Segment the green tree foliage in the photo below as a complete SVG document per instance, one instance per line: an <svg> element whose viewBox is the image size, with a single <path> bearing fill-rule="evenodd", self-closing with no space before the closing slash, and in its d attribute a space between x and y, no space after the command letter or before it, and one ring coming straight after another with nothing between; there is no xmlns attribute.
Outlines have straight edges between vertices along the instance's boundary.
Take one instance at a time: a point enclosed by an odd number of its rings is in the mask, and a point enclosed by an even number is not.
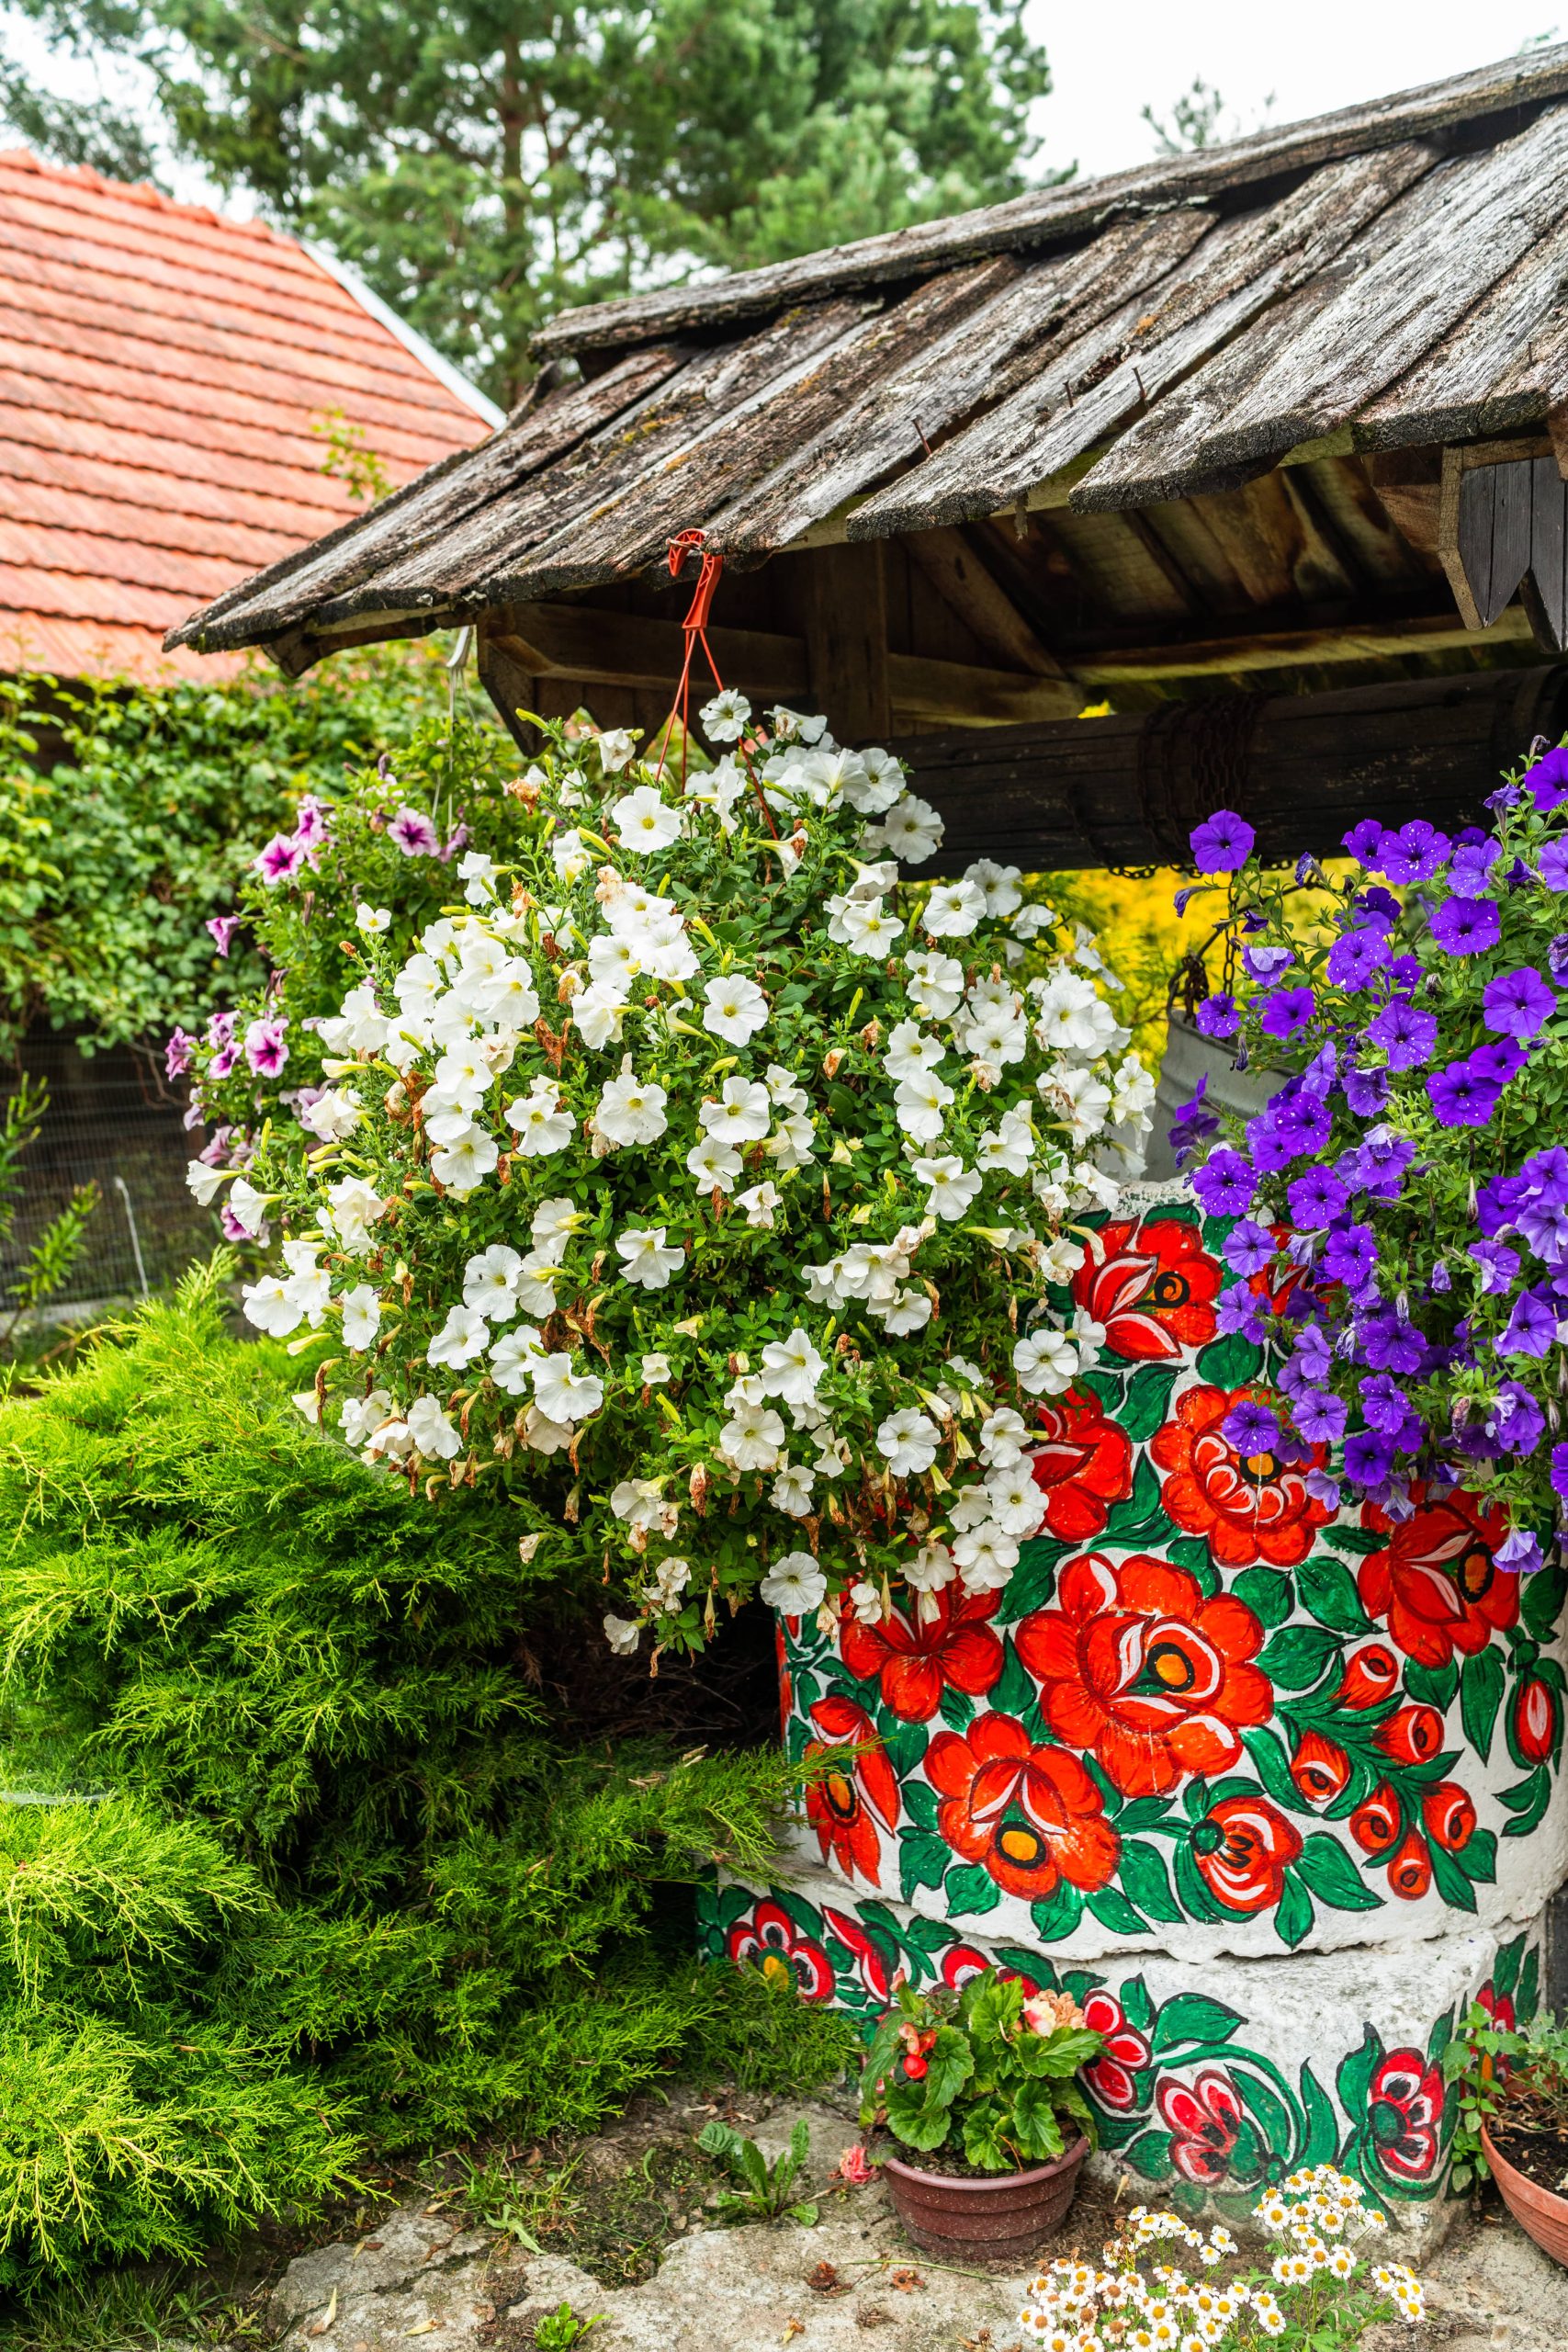
<svg viewBox="0 0 1568 2352"><path fill-rule="evenodd" d="M135 58L151 70L167 137L225 187L250 189L277 219L329 242L448 356L509 401L525 377L528 334L557 307L669 277L694 266L746 266L1016 193L1032 150L1027 110L1049 85L1043 51L1026 35L1017 0L462 0L438 12L388 0L20 0L64 50ZM103 141L109 132L91 109L73 135Z"/></svg>
<svg viewBox="0 0 1568 2352"><path fill-rule="evenodd" d="M447 682L427 651L400 651L324 665L290 687L257 673L243 683L145 687L109 683L61 688L49 679L0 680L0 1047L38 1018L82 1033L86 1048L196 1025L212 1007L259 983L264 972L242 932L226 964L204 928L207 918L231 910L254 855L308 791L331 799L350 772L439 729L447 717ZM40 761L40 744L62 750L62 756Z"/></svg>
<svg viewBox="0 0 1568 2352"><path fill-rule="evenodd" d="M494 2127L538 2132L587 2124L682 2050L732 2048L762 1992L701 1972L655 1932L658 1893L722 1859L758 1867L787 1777L781 1759L577 1750L527 1681L520 1628L541 1614L505 1509L457 1495L434 1512L312 1432L288 1400L283 1351L225 1340L216 1306L220 1264L27 1398L0 1404L0 1511L13 1534L0 1563L0 2286L107 2255L197 2251L217 2226L313 2204L352 2178L366 2144L405 2146ZM769 2004L766 2029L787 2080L798 2060ZM827 2053L815 2018L806 2035L818 2063Z"/></svg>

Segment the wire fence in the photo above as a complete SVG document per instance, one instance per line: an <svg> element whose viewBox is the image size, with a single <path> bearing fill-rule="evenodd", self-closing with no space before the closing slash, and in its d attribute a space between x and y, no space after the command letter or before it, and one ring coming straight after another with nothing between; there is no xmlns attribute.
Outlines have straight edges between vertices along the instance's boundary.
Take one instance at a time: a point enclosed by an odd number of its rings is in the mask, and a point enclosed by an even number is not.
<svg viewBox="0 0 1568 2352"><path fill-rule="evenodd" d="M28 1033L9 1068L0 1071L0 1102L11 1095L22 1076L43 1081L50 1096L38 1137L19 1162L15 1222L0 1246L0 1284L14 1279L41 1233L84 1183L95 1183L101 1197L88 1225L86 1245L54 1306L145 1295L175 1281L193 1259L208 1255L220 1237L215 1213L197 1205L185 1182L186 1164L203 1139L185 1127L186 1100L164 1080L159 1057L132 1045L83 1054L74 1039L44 1029Z"/></svg>

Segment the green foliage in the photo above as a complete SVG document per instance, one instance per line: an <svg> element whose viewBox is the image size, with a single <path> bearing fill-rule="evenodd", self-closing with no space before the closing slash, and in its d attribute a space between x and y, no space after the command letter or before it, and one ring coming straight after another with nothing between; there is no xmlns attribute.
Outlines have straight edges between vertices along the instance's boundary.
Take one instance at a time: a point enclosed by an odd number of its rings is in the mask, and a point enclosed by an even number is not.
<svg viewBox="0 0 1568 2352"><path fill-rule="evenodd" d="M982 2172L1005 2172L1059 2157L1071 2140L1093 2134L1093 2120L1075 2076L1104 2050L1103 2037L1084 2025L1069 2003L1064 2018L1061 1996L1040 1996L1027 2003L1020 1980L986 1972L970 1978L957 1995L943 1985L924 1993L900 1983L896 2006L884 2018L865 2055L862 2123L883 2122L903 2144L928 2153L958 2141L968 2164Z"/></svg>
<svg viewBox="0 0 1568 2352"><path fill-rule="evenodd" d="M0 1344L8 1344L22 1315L46 1302L62 1287L85 1246L88 1225L100 1202L97 1187L90 1182L74 1187L69 1202L32 1241L22 1267L6 1284L13 1311L0 1337ZM36 1140L48 1105L47 1088L25 1074L0 1111L0 1244L9 1239L17 1218L24 1154Z"/></svg>
<svg viewBox="0 0 1568 2352"><path fill-rule="evenodd" d="M548 1721L519 1660L522 1624L538 1610L506 1510L459 1494L432 1510L310 1430L286 1398L282 1351L228 1341L217 1316L221 1264L88 1351L34 1397L0 1404L0 1510L13 1533L0 1567L0 2285L23 2284L98 2256L194 2253L218 2227L310 2206L350 2182L367 2140L387 2149L502 2130L584 2128L716 2025L730 1987L664 1944L656 1897L722 1860L760 1868L790 1775L781 1759L575 1751Z"/></svg>
<svg viewBox="0 0 1568 2352"><path fill-rule="evenodd" d="M688 2061L700 2078L732 2082L745 2091L784 2092L842 2079L859 2048L856 2023L843 2012L801 2000L787 1974L773 1976L760 1969L748 1967L725 1974L725 1997L711 2016L694 2021Z"/></svg>
<svg viewBox="0 0 1568 2352"><path fill-rule="evenodd" d="M809 2154L809 2128L803 2118L795 2124L787 2150L771 2163L754 2141L744 2137L717 2117L705 2124L696 2139L701 2151L726 2165L739 2187L721 2194L717 2209L721 2218L734 2222L793 2220L804 2227L814 2226L818 2215L816 2203L797 2198L796 2188Z"/></svg>
<svg viewBox="0 0 1568 2352"><path fill-rule="evenodd" d="M536 2352L570 2352L570 2347L581 2343L600 2322L600 2315L581 2320L573 2313L570 2302L563 2301L553 2312L546 2314L536 2323L534 2335Z"/></svg>
<svg viewBox="0 0 1568 2352"><path fill-rule="evenodd" d="M1568 2140L1568 2023L1543 2013L1517 2029L1499 2025L1491 2010L1472 2001L1444 2052L1441 2064L1446 2082L1457 2085L1458 2114L1454 2136L1451 2184L1457 2191L1491 2174L1481 2136L1482 2127L1506 2121L1509 2132L1542 2132L1557 2141Z"/></svg>
<svg viewBox="0 0 1568 2352"><path fill-rule="evenodd" d="M291 687L262 682L144 687L103 683L61 687L46 678L0 680L0 1045L39 1018L83 1033L85 1049L197 1024L216 1006L261 983L262 967L241 933L226 964L218 956L205 921L231 910L258 849L276 830L289 825L303 793L332 800L355 768L440 731L448 695L439 664L423 650L327 664ZM43 774L39 747L60 736L63 755Z"/></svg>
<svg viewBox="0 0 1568 2352"><path fill-rule="evenodd" d="M135 58L150 70L169 140L226 188L248 187L276 218L328 241L440 348L508 401L525 379L528 334L562 303L615 294L699 262L732 266L768 261L1017 193L1032 147L1027 111L1049 85L1043 52L1024 31L1022 0L665 0L654 10L618 0L581 0L565 11L469 0L433 17L397 0L20 0L63 49ZM40 117L37 130L51 152L117 134L91 107L64 109L56 137Z"/></svg>

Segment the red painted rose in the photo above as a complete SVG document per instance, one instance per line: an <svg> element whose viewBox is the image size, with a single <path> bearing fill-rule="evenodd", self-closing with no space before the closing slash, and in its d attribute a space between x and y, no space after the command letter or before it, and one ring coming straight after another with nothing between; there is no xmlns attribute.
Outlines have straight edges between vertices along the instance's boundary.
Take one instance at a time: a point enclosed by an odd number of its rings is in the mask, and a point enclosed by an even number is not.
<svg viewBox="0 0 1568 2352"><path fill-rule="evenodd" d="M1476 2002L1498 2030L1509 2031L1515 2030L1517 2020L1515 2005L1511 1996L1498 1994L1492 1981L1488 1980L1475 1995Z"/></svg>
<svg viewBox="0 0 1568 2352"><path fill-rule="evenodd" d="M954 1990L959 1990L975 1976L991 1973L1003 1982L1016 1981L1023 1986L1026 1997L1034 1997L1042 1988L1035 1979L1023 1972L993 1962L976 1948L961 1943L950 1947L942 1961L942 1973L944 1982Z"/></svg>
<svg viewBox="0 0 1568 2352"><path fill-rule="evenodd" d="M829 2000L834 1988L833 1972L822 1945L796 1929L784 1907L774 1900L761 1901L750 1917L738 1921L728 1936L728 1954L735 1964L757 1966L767 1975L788 1978L805 2000L818 2002Z"/></svg>
<svg viewBox="0 0 1568 2352"><path fill-rule="evenodd" d="M1411 1487L1417 1508L1410 1519L1393 1525L1375 1504L1363 1506L1363 1525L1388 1539L1387 1549L1369 1555L1361 1563L1358 1581L1362 1602L1370 1613L1386 1621L1392 1640L1405 1656L1432 1669L1449 1666L1455 1651L1472 1656L1486 1647L1495 1631L1506 1630L1517 1621L1519 1598L1517 1573L1495 1568L1494 1554L1509 1531L1507 1512L1458 1489L1431 1499L1419 1481Z"/></svg>
<svg viewBox="0 0 1568 2352"><path fill-rule="evenodd" d="M873 1998L886 2006L891 1999L896 1980L884 1950L853 1917L825 1904L822 1916L827 1928L852 1953L861 1981Z"/></svg>
<svg viewBox="0 0 1568 2352"><path fill-rule="evenodd" d="M1201 1385L1186 1389L1178 1400L1175 1419L1156 1432L1148 1449L1156 1466L1168 1474L1162 1485L1162 1507L1181 1529L1206 1538L1215 1561L1237 1568L1261 1562L1275 1566L1298 1566L1311 1552L1314 1534L1331 1515L1306 1489L1305 1470L1326 1462L1326 1448L1314 1448L1311 1464L1286 1464L1269 1453L1241 1458L1223 1437L1221 1426L1233 1406L1251 1393L1244 1387L1230 1392Z"/></svg>
<svg viewBox="0 0 1568 2352"><path fill-rule="evenodd" d="M1434 1707L1421 1702L1400 1707L1373 1735L1374 1743L1394 1762L1410 1767L1428 1762L1441 1750L1444 1733L1443 1718Z"/></svg>
<svg viewBox="0 0 1568 2352"><path fill-rule="evenodd" d="M1368 2092L1368 2115L1372 2137L1384 2169L1400 2179L1419 2180L1429 2177L1437 2165L1444 2098L1440 2068L1428 2065L1420 2051L1409 2047L1387 2053L1372 2076Z"/></svg>
<svg viewBox="0 0 1568 2352"><path fill-rule="evenodd" d="M1418 1829L1412 1826L1388 1861L1388 1878L1391 1890L1400 1899L1417 1901L1427 1893L1432 1879L1432 1864L1429 1848Z"/></svg>
<svg viewBox="0 0 1568 2352"><path fill-rule="evenodd" d="M1399 1800L1391 1784L1383 1781L1350 1815L1348 1825L1351 1836L1363 1851L1375 1858L1388 1852L1399 1839L1404 1817Z"/></svg>
<svg viewBox="0 0 1568 2352"><path fill-rule="evenodd" d="M1393 1693L1399 1681L1400 1667L1394 1652L1383 1642L1365 1642L1347 1655L1335 1700L1348 1708L1359 1710L1377 1705Z"/></svg>
<svg viewBox="0 0 1568 2352"><path fill-rule="evenodd" d="M1460 1852L1469 1844L1477 1826L1477 1812L1470 1793L1455 1781L1444 1781L1428 1785L1422 1792L1423 1822L1429 1840L1448 1852Z"/></svg>
<svg viewBox="0 0 1568 2352"><path fill-rule="evenodd" d="M900 1806L898 1783L872 1721L863 1709L844 1698L830 1694L811 1707L810 1721L822 1738L808 1741L803 1754L807 1764L845 1746L863 1750L852 1759L836 1758L806 1790L806 1811L826 1860L829 1858L851 1881L858 1874L874 1884L880 1872L881 1849L873 1812L891 1833L897 1828Z"/></svg>
<svg viewBox="0 0 1568 2352"><path fill-rule="evenodd" d="M1170 2132L1169 2153L1173 2166L1185 2179L1205 2187L1215 2187L1224 2180L1246 2116L1236 2086L1227 2074L1216 2069L1201 2071L1190 2086L1168 2079L1160 2085L1156 2099L1158 2113Z"/></svg>
<svg viewBox="0 0 1568 2352"><path fill-rule="evenodd" d="M1184 1350L1201 1347L1215 1337L1216 1319L1213 1303L1224 1279L1223 1268L1206 1253L1197 1227L1179 1220L1154 1218L1141 1222L1111 1222L1100 1230L1104 1258L1097 1265L1091 1250L1072 1285L1075 1301L1106 1329L1105 1347L1112 1353L1138 1361L1175 1361Z"/></svg>
<svg viewBox="0 0 1568 2352"><path fill-rule="evenodd" d="M1115 1565L1092 1553L1070 1562L1062 1572L1055 1608L1033 1612L1016 1628L1017 1654L1042 1686L1042 1707L1054 1736L1074 1747L1089 1750L1118 1789L1127 1795L1166 1793L1185 1775L1229 1770L1241 1757L1240 1729L1265 1722L1273 1704L1270 1684L1251 1661L1262 1643L1262 1627L1246 1605L1228 1594L1206 1598L1191 1574L1151 1556L1134 1555Z"/></svg>
<svg viewBox="0 0 1568 2352"><path fill-rule="evenodd" d="M1083 2083L1101 2104L1116 2112L1128 2112L1138 2105L1141 2093L1136 2075L1151 2063L1151 2049L1145 2037L1128 2023L1120 2003L1108 1992L1098 1988L1085 1996L1082 2006L1087 2027L1105 2038L1104 2052L1082 2070Z"/></svg>
<svg viewBox="0 0 1568 2352"><path fill-rule="evenodd" d="M1040 1436L1032 1443L1029 1457L1032 1475L1045 1499L1045 1517L1041 1532L1062 1542L1087 1543L1104 1532L1111 1504L1125 1499L1132 1492L1133 1448L1125 1433L1108 1419L1098 1396L1070 1389L1062 1398L1043 1403L1034 1415Z"/></svg>
<svg viewBox="0 0 1568 2352"><path fill-rule="evenodd" d="M942 1801L937 1809L940 1832L963 1860L982 1865L1001 1888L1030 1900L1051 1896L1064 1881L1088 1893L1109 1884L1120 1857L1120 1838L1104 1818L1100 1792L1078 1758L1059 1747L1033 1745L1023 1724L1008 1716L987 1713L976 1719L964 1736L944 1731L933 1739L924 1760L927 1775Z"/></svg>
<svg viewBox="0 0 1568 2352"><path fill-rule="evenodd" d="M1557 1743L1561 1709L1556 1692L1540 1678L1533 1677L1521 1683L1514 1702L1511 1718L1515 1747L1525 1764L1540 1764L1551 1759Z"/></svg>
<svg viewBox="0 0 1568 2352"><path fill-rule="evenodd" d="M976 1698L986 1694L998 1679L1005 1661L1001 1643L987 1621L995 1614L1000 1600L998 1591L969 1596L954 1584L931 1598L936 1605L929 1622L896 1607L889 1618L871 1625L860 1623L846 1598L839 1634L840 1656L852 1673L863 1679L878 1679L883 1702L904 1721L930 1721L937 1713L943 1689L950 1686Z"/></svg>
<svg viewBox="0 0 1568 2352"><path fill-rule="evenodd" d="M1213 1898L1229 1911L1247 1916L1277 1905L1283 1892L1285 1869L1303 1852L1303 1838L1284 1815L1268 1798L1238 1796L1219 1801L1191 1830L1191 1846L1197 1868Z"/></svg>
<svg viewBox="0 0 1568 2352"><path fill-rule="evenodd" d="M1314 1729L1307 1729L1299 1735L1290 1769L1296 1788L1308 1803L1318 1805L1330 1804L1344 1792L1350 1775L1350 1760L1345 1749Z"/></svg>

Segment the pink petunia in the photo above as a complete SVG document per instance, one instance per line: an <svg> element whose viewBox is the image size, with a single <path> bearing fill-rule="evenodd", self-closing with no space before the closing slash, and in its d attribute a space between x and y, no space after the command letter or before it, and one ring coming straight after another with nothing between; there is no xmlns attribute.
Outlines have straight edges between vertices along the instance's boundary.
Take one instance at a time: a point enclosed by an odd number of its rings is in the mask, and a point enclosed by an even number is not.
<svg viewBox="0 0 1568 2352"><path fill-rule="evenodd" d="M226 958L229 955L233 933L241 927L243 918L235 915L209 918L205 926L214 940L218 954Z"/></svg>
<svg viewBox="0 0 1568 2352"><path fill-rule="evenodd" d="M249 1023L244 1037L245 1055L252 1071L258 1075L275 1077L280 1074L288 1058L288 1049L283 1035L288 1025L287 1018L259 1019Z"/></svg>
<svg viewBox="0 0 1568 2352"><path fill-rule="evenodd" d="M265 845L254 861L254 869L268 887L274 887L291 878L299 872L306 858L306 848L296 841L278 833Z"/></svg>
<svg viewBox="0 0 1568 2352"><path fill-rule="evenodd" d="M182 1027L176 1026L166 1043L165 1064L166 1076L171 1080L189 1071L192 1066L193 1050L197 1041L194 1036L185 1032Z"/></svg>
<svg viewBox="0 0 1568 2352"><path fill-rule="evenodd" d="M411 808L403 808L391 820L388 828L389 835L405 856L438 854L440 847L439 836L430 820Z"/></svg>

